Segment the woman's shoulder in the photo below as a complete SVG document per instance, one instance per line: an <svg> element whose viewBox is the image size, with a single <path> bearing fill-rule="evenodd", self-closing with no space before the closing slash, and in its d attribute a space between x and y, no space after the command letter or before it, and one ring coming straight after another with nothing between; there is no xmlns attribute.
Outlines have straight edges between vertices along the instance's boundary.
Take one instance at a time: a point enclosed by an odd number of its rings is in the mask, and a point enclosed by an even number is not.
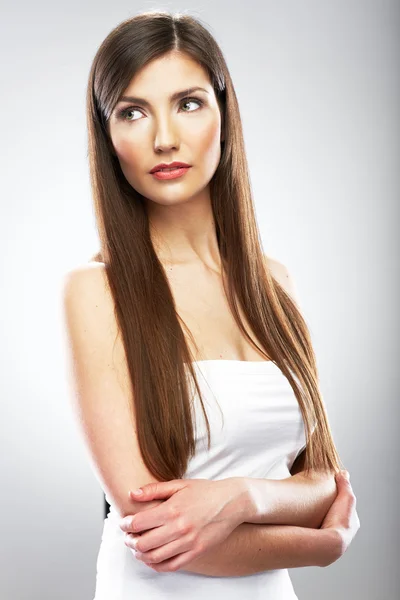
<svg viewBox="0 0 400 600"><path fill-rule="evenodd" d="M268 256L265 253L264 256L265 260L271 275L291 298L295 302L298 307L299 305L299 299L296 285L293 277L286 266L275 258Z"/></svg>
<svg viewBox="0 0 400 600"><path fill-rule="evenodd" d="M87 262L76 265L67 270L64 275L67 280L75 279L82 280L89 280L94 282L98 279L104 279L106 276L106 271L105 264L102 262L92 260Z"/></svg>
<svg viewBox="0 0 400 600"><path fill-rule="evenodd" d="M91 260L91 261L77 265L71 268L64 273L63 282L63 288L64 298L75 298L77 303L82 304L86 303L93 304L102 305L104 309L113 307L113 301L107 277L105 264L101 262Z"/></svg>

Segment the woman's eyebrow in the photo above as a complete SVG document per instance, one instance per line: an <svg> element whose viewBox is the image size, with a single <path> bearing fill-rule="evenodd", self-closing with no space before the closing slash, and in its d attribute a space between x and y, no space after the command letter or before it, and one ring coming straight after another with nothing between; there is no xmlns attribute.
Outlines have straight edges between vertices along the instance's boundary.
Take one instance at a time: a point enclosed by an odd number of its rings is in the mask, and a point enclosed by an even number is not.
<svg viewBox="0 0 400 600"><path fill-rule="evenodd" d="M205 91L203 92L210 93L202 87L196 86L197 87L192 87L184 90L173 93L169 98L170 102L177 100L193 93L198 90ZM129 96L122 96L117 102L124 101L131 102L140 104L147 107L151 107L151 104L145 99L137 97Z"/></svg>

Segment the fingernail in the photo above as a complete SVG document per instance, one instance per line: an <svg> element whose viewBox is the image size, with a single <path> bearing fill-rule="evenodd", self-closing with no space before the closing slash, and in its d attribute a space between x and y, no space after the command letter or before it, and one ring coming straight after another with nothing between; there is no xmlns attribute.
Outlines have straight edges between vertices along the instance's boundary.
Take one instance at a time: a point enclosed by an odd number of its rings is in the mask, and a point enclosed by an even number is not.
<svg viewBox="0 0 400 600"><path fill-rule="evenodd" d="M142 489L138 489L132 492L131 493L135 495L139 495L143 493L143 490Z"/></svg>

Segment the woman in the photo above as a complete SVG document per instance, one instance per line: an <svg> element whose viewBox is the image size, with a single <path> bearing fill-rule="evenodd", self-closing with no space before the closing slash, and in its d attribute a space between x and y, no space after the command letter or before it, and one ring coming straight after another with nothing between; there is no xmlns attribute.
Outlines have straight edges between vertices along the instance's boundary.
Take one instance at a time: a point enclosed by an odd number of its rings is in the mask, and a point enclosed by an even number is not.
<svg viewBox="0 0 400 600"><path fill-rule="evenodd" d="M329 565L343 554L359 526L351 485L338 477L339 462L320 391L316 362L308 329L295 300L293 286L284 265L263 255L254 211L237 99L222 52L206 28L192 17L151 11L124 21L105 38L94 59L88 83L87 108L90 172L101 250L90 263L71 270L65 277L64 302L77 411L95 472L110 504L98 557L95 600L123 600L134 597L155 598L268 598L279 600L297 598L286 568ZM142 496L128 493L142 485Z"/></svg>

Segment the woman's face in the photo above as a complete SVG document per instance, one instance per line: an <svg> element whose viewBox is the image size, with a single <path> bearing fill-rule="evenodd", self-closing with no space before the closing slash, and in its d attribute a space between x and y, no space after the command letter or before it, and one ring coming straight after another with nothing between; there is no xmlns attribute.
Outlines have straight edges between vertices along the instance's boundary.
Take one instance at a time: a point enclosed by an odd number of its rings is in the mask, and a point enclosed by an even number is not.
<svg viewBox="0 0 400 600"><path fill-rule="evenodd" d="M130 96L132 100L119 100L110 118L109 131L112 144L126 179L144 197L158 204L169 205L186 201L203 191L211 179L220 161L221 149L221 115L214 91L203 68L186 55L173 52L153 61L136 74L120 98ZM158 163L168 163L180 161L192 165L183 176L168 180L159 180L149 172ZM180 98L170 99L176 92L185 92ZM204 88L186 93L192 87Z"/></svg>

